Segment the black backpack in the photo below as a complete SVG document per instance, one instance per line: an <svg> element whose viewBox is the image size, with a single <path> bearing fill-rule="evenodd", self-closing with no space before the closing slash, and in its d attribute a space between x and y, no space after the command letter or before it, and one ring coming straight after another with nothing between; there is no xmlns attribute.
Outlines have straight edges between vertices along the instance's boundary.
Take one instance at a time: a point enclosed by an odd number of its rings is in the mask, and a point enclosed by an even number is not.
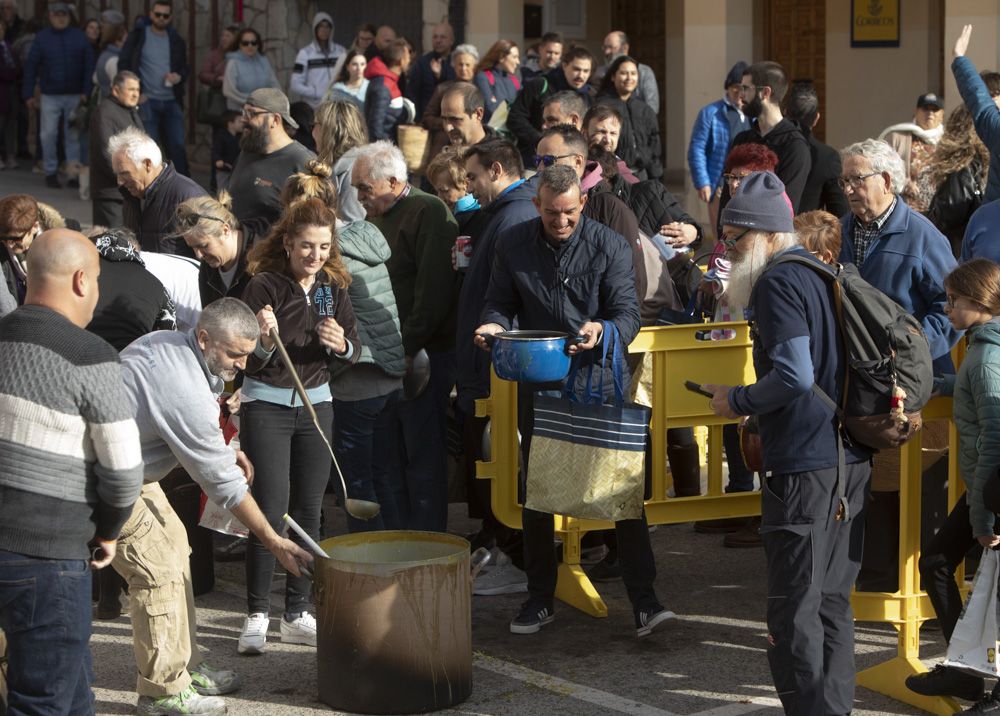
<svg viewBox="0 0 1000 716"><path fill-rule="evenodd" d="M839 406L814 383L813 391L836 412L848 436L856 443L875 450L898 447L910 439L922 426L921 410L930 399L933 387L932 362L928 341L919 321L884 293L863 279L853 263L834 268L801 254L786 253L773 261L767 268L790 262L807 266L832 284L836 316L846 352L846 374L842 399Z"/></svg>

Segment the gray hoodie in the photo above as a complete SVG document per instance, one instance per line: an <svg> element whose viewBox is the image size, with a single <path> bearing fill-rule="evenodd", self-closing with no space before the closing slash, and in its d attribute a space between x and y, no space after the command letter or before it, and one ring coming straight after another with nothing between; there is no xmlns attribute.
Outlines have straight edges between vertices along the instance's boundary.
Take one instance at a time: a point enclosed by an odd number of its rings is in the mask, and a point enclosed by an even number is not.
<svg viewBox="0 0 1000 716"><path fill-rule="evenodd" d="M347 224L366 219L366 211L360 203L357 197L357 191L351 183L352 168L360 150L360 146L349 150L338 159L334 165L332 172L332 178L336 185L339 205L338 216Z"/></svg>
<svg viewBox="0 0 1000 716"><path fill-rule="evenodd" d="M220 410L218 399L224 382L209 371L193 330L185 334L174 331L157 331L137 339L120 354L127 391L132 402L139 431L146 484L157 482L180 464L213 502L226 509L238 506L248 490L245 476L237 466L233 449L226 444L219 424Z"/></svg>

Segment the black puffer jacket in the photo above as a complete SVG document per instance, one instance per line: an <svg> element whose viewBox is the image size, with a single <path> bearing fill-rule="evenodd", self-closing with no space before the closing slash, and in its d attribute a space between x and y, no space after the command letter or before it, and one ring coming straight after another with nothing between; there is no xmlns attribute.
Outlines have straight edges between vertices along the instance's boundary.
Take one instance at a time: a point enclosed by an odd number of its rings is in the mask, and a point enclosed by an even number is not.
<svg viewBox="0 0 1000 716"><path fill-rule="evenodd" d="M237 268L232 282L228 288L223 281L219 269L213 268L202 262L199 269L198 283L203 306L207 306L214 301L227 296L241 298L244 290L251 277L246 272L247 256L254 243L264 238L269 230L271 224L263 217L240 222L239 228L242 244L239 250Z"/></svg>
<svg viewBox="0 0 1000 716"><path fill-rule="evenodd" d="M161 173L147 189L143 200L136 198L121 187L120 192L124 200L123 213L124 224L136 234L143 251L181 255L193 258L194 254L184 241L174 230L174 216L177 206L188 199L209 194L202 187L189 178L178 173L170 162L165 162Z"/></svg>
<svg viewBox="0 0 1000 716"><path fill-rule="evenodd" d="M580 90L575 90L566 80L564 72L560 66L542 76L535 77L527 81L510 107L507 122L507 128L516 138L518 147L524 158L533 157L542 134L541 129L543 121L543 108L546 98L559 91L577 91L590 107L593 89L589 84Z"/></svg>
<svg viewBox="0 0 1000 716"><path fill-rule="evenodd" d="M612 191L627 204L637 218L639 230L648 235L656 234L664 224L675 222L693 225L697 230L697 238L691 245L692 250L697 250L700 246L702 238L702 227L684 209L673 194L658 180L647 180L632 184L628 182L619 175L609 181Z"/></svg>
<svg viewBox="0 0 1000 716"><path fill-rule="evenodd" d="M659 179L664 172L661 140L657 116L647 104L633 94L626 102L616 96L604 95L598 97L597 103L613 107L624 118L616 152L640 180L647 179Z"/></svg>
<svg viewBox="0 0 1000 716"><path fill-rule="evenodd" d="M985 191L985 174L981 164L976 158L971 163L946 177L938 187L927 210L927 216L936 227L949 239L955 257L959 258L961 254L961 247L966 227L972 214L982 203Z"/></svg>

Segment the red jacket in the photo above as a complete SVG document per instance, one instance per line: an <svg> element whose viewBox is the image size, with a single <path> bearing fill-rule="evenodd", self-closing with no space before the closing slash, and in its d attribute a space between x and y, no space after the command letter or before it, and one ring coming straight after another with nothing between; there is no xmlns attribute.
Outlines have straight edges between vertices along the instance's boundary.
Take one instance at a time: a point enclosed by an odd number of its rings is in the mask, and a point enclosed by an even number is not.
<svg viewBox="0 0 1000 716"><path fill-rule="evenodd" d="M392 72L385 64L381 57L375 57L366 67L364 77L370 80L376 77L383 77L384 85L390 90L390 99L395 99L402 96L398 83L399 81L399 74Z"/></svg>

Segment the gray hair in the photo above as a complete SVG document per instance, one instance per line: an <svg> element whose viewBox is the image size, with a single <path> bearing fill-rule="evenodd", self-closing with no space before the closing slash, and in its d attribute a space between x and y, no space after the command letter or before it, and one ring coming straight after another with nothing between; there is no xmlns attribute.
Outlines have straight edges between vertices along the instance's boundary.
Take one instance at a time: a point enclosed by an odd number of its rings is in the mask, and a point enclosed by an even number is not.
<svg viewBox="0 0 1000 716"><path fill-rule="evenodd" d="M408 181L408 171L402 151L388 140L380 140L360 147L357 153L356 162L361 162L366 169L370 179L374 181L393 179L402 182Z"/></svg>
<svg viewBox="0 0 1000 716"><path fill-rule="evenodd" d="M551 104L556 103L560 106L563 114L576 114L582 120L587 112L587 106L581 94L574 91L563 90L555 93L547 97L543 103L543 108Z"/></svg>
<svg viewBox="0 0 1000 716"><path fill-rule="evenodd" d="M122 70L115 75L112 81L112 86L123 86L127 80L134 80L141 84L141 81L138 75L133 72L126 70Z"/></svg>
<svg viewBox="0 0 1000 716"><path fill-rule="evenodd" d="M841 158L845 159L851 156L859 156L864 158L868 161L873 172L882 173L889 175L892 191L896 193L902 191L906 184L906 171L902 160L898 153L885 141L870 138L850 145L841 150Z"/></svg>
<svg viewBox="0 0 1000 716"><path fill-rule="evenodd" d="M556 164L546 168L541 172L537 187L537 194L540 196L542 188L547 188L554 194L559 195L564 193L575 187L580 191L580 180L574 167Z"/></svg>
<svg viewBox="0 0 1000 716"><path fill-rule="evenodd" d="M163 163L161 150L155 141L141 130L135 127L129 127L114 135L108 140L107 155L112 159L123 151L128 158L137 165L148 159L157 168Z"/></svg>
<svg viewBox="0 0 1000 716"><path fill-rule="evenodd" d="M466 54L472 57L477 64L480 58L479 51L474 45L465 43L467 44L461 44L452 49L452 55Z"/></svg>
<svg viewBox="0 0 1000 716"><path fill-rule="evenodd" d="M785 232L777 232L773 234L772 246L775 252L782 251L801 245L801 240L797 233Z"/></svg>
<svg viewBox="0 0 1000 716"><path fill-rule="evenodd" d="M252 310L241 300L231 297L224 297L205 306L200 314L196 330L204 330L214 339L226 339L237 338L255 341L260 338L260 330L258 322Z"/></svg>

